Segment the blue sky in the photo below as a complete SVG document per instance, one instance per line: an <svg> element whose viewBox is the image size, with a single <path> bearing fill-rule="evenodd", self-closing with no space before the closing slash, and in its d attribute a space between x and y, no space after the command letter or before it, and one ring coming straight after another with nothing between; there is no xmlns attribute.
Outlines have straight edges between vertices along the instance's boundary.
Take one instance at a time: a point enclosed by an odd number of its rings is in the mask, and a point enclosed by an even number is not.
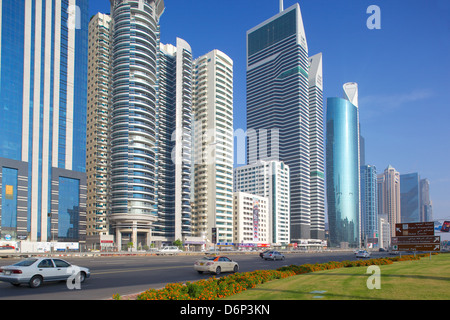
<svg viewBox="0 0 450 320"><path fill-rule="evenodd" d="M379 174L390 164L401 173L418 172L422 178L429 178L431 185L431 194L435 219L450 219L450 98L450 0L284 0L285 9L298 2L301 8L310 54L323 53L324 75L324 101L328 97L342 96L342 85L347 82L358 82L359 88L360 120L362 132L366 142L366 163L375 165ZM234 128L246 129L245 83L246 79L246 31L278 13L279 0L165 0L166 10L161 19L161 42L175 44L177 37L183 38L192 46L194 58L218 48L234 60ZM370 16L366 9L371 5L378 5L381 13L381 29L369 30L366 23ZM109 0L90 0L90 10L93 15L98 12L109 13Z"/></svg>

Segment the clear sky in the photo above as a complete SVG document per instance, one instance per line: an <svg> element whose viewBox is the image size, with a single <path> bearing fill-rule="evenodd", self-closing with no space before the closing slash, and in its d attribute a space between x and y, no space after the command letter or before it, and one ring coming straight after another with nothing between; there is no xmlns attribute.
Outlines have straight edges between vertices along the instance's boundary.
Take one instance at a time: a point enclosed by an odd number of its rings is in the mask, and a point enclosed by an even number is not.
<svg viewBox="0 0 450 320"><path fill-rule="evenodd" d="M422 178L429 178L435 219L450 219L450 20L450 0L284 0L285 9L298 2L301 8L310 55L323 52L324 84L324 104L327 97L342 97L342 85L347 82L357 82L359 86L359 100L361 129L366 145L366 163L375 165L379 174L390 164L401 173L418 172ZM246 31L278 13L280 0L165 0L166 9L161 18L161 42L175 44L178 36L191 45L195 58L215 49L221 50L234 60L234 127L246 130ZM381 29L370 30L367 26L367 20L372 16L366 12L370 5L378 5L381 15ZM109 0L90 0L90 10L92 15L98 12L109 13Z"/></svg>

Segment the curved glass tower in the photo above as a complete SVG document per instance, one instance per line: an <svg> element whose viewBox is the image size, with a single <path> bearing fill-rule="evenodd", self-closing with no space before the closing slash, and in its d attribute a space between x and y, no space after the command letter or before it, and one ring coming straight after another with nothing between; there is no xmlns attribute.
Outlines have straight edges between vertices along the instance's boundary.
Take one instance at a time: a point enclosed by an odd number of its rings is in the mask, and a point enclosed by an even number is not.
<svg viewBox="0 0 450 320"><path fill-rule="evenodd" d="M359 138L357 96L357 91L350 92L346 90L346 99L338 98L328 98L327 103L326 126L326 166L328 213L330 237L330 246L335 247L340 246L359 247L360 243L360 212L359 179ZM357 90L356 84L350 90Z"/></svg>
<svg viewBox="0 0 450 320"><path fill-rule="evenodd" d="M158 207L157 188L158 184L157 175L158 160L157 151L157 58L159 51L159 19L164 10L164 1L160 0L145 1L141 0L111 0L111 15L113 20L111 57L112 67L112 85L111 132L110 140L111 146L111 211L110 220L116 227L116 233L127 229L131 231L135 240L137 229L150 230L151 223L157 219Z"/></svg>

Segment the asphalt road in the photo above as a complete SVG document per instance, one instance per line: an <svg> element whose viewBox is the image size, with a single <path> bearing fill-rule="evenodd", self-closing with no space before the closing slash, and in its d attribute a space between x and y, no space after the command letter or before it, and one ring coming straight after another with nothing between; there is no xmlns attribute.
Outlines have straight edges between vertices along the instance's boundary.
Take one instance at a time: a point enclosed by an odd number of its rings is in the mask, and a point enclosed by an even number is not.
<svg viewBox="0 0 450 320"><path fill-rule="evenodd" d="M15 287L8 283L0 282L0 300L102 300L111 299L114 294L126 295L142 292L150 288L158 289L164 287L168 283L192 281L208 278L211 274L198 274L193 268L194 262L202 256L178 255L180 256L125 256L103 257L76 257L64 259L75 265L91 268L91 277L82 284L80 290L69 290L65 282L47 283L36 289L32 289L25 285ZM238 262L240 267L240 272L246 272L256 270L276 269L285 265L299 265L307 263L321 263L331 261L339 261L356 259L352 252L324 252L320 253L287 253L285 261L265 261L256 254L224 254ZM18 259L0 259L0 265L4 266L14 263ZM372 253L373 258L381 257L382 253Z"/></svg>

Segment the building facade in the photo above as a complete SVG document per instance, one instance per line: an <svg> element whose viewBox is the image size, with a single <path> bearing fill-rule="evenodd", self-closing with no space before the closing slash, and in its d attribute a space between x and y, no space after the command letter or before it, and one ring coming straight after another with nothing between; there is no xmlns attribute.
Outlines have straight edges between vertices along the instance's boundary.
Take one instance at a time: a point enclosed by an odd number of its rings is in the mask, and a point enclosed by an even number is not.
<svg viewBox="0 0 450 320"><path fill-rule="evenodd" d="M282 162L273 160L271 161L260 161L247 165L235 168L234 171L234 192L244 192L268 198L268 214L269 236L269 242L275 244L282 245L286 245L290 243L290 183L289 178L290 176L289 167Z"/></svg>
<svg viewBox="0 0 450 320"><path fill-rule="evenodd" d="M218 50L214 50L194 60L193 83L193 111L194 115L193 132L193 190L194 198L193 203L192 236L204 238L212 245L212 227L217 229L217 242L224 243L231 243L233 239L233 137L233 61L225 54Z"/></svg>
<svg viewBox="0 0 450 320"><path fill-rule="evenodd" d="M21 1L5 0L0 2L0 119L2 125L0 140L0 184L2 196L0 200L1 236L14 240L48 241L52 240L85 242L86 232L86 116L87 90L88 28L88 0L52 1Z"/></svg>
<svg viewBox="0 0 450 320"><path fill-rule="evenodd" d="M421 221L426 222L428 222L433 221L432 204L432 203L430 195L430 184L429 180L425 178L420 180L420 184L421 204Z"/></svg>
<svg viewBox="0 0 450 320"><path fill-rule="evenodd" d="M344 98L328 98L327 103L326 128L326 155L327 197L330 240L330 246L335 247L360 247L360 212L359 146L358 103L357 85L353 83L344 84Z"/></svg>
<svg viewBox="0 0 450 320"><path fill-rule="evenodd" d="M420 178L418 173L412 173L408 174L400 174L400 193L401 215L401 223L409 223L420 222L422 221L421 214L421 208L420 201L421 203L420 186Z"/></svg>
<svg viewBox="0 0 450 320"><path fill-rule="evenodd" d="M372 165L360 165L361 189L361 237L366 247L374 247L378 245L379 231L378 223L379 224L378 212L377 189L377 176L376 167Z"/></svg>
<svg viewBox="0 0 450 320"><path fill-rule="evenodd" d="M378 209L379 215L386 214L388 223L390 224L390 237L395 236L395 224L401 222L401 210L400 187L400 173L393 167L389 165L382 174L378 175L377 179L378 189Z"/></svg>
<svg viewBox="0 0 450 320"><path fill-rule="evenodd" d="M325 175L324 124L323 95L323 69L322 54L320 53L309 58L309 62L310 66L309 71L309 130L310 156L310 207L311 239L325 239Z"/></svg>
<svg viewBox="0 0 450 320"><path fill-rule="evenodd" d="M269 207L268 198L259 196L253 194L242 192L234 192L234 213L233 222L234 234L233 243L242 248L248 248L267 247L270 245L269 236L270 232L269 221Z"/></svg>
<svg viewBox="0 0 450 320"><path fill-rule="evenodd" d="M246 32L247 34L247 165L259 160L276 160L283 161L290 169L291 198L290 215L290 237L293 242L303 238L308 239L311 235L311 186L310 149L309 70L308 47L299 4L295 4Z"/></svg>
<svg viewBox="0 0 450 320"><path fill-rule="evenodd" d="M159 57L158 92L158 151L160 164L158 168L158 220L155 224L154 238L182 240L191 235L191 193L190 184L191 180L192 142L192 121L193 117L192 102L193 97L192 86L193 59L190 45L182 39L177 38L176 46L161 44Z"/></svg>
<svg viewBox="0 0 450 320"><path fill-rule="evenodd" d="M122 248L122 240L128 243L149 245L154 222L158 221L158 166L160 165L158 156L157 97L157 59L159 52L159 20L164 10L164 2L159 0L151 1L129 1L111 0L111 16L113 20L111 46L111 91L110 144L111 211L109 215L110 222L115 231L117 247Z"/></svg>
<svg viewBox="0 0 450 320"><path fill-rule="evenodd" d="M109 125L110 85L110 46L111 16L99 13L91 18L89 25L88 84L87 123L87 151L86 155L87 189L87 236L90 237L109 235L108 210L109 172L109 142L108 131Z"/></svg>

